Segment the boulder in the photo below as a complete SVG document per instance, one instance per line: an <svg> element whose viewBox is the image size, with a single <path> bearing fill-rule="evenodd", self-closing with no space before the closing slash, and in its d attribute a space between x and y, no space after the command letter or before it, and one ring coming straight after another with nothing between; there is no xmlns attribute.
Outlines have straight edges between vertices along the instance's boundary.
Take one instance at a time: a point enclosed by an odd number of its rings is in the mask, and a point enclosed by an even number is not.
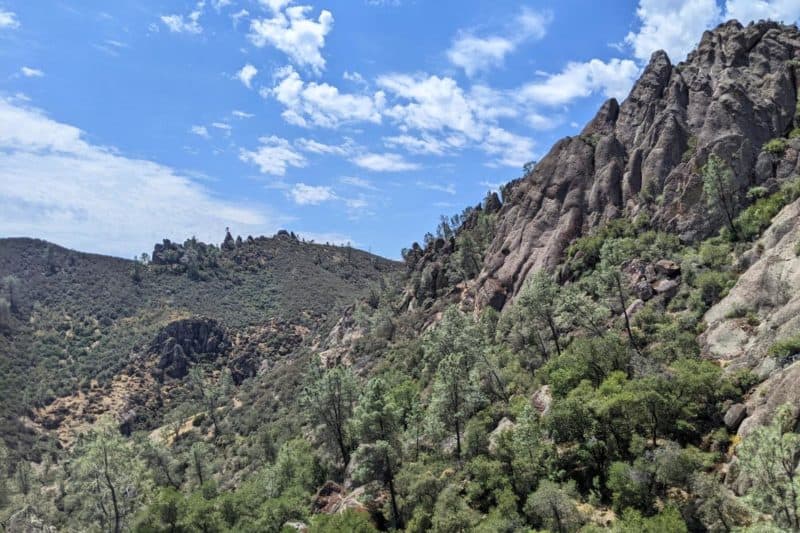
<svg viewBox="0 0 800 533"><path fill-rule="evenodd" d="M636 299L630 304L626 310L626 314L630 317L634 315L644 307L644 302L640 299Z"/></svg>
<svg viewBox="0 0 800 533"><path fill-rule="evenodd" d="M681 268L679 264L671 260L661 259L654 263L654 268L657 274L661 276L665 276L671 278L678 277L681 273Z"/></svg>
<svg viewBox="0 0 800 533"><path fill-rule="evenodd" d="M635 284L634 285L632 290L639 300L646 301L650 300L654 296L654 292L652 287L646 279L642 279Z"/></svg>
<svg viewBox="0 0 800 533"><path fill-rule="evenodd" d="M316 513L332 514L341 513L349 509L359 512L369 513L368 508L358 499L365 497L366 491L364 487L360 487L348 494L346 490L340 485L332 481L327 481L317 492L312 501L312 511Z"/></svg>
<svg viewBox="0 0 800 533"><path fill-rule="evenodd" d="M543 385L534 392L531 398L531 402L533 406L542 417L548 413L553 400L550 385Z"/></svg>
<svg viewBox="0 0 800 533"><path fill-rule="evenodd" d="M745 404L737 403L731 406L726 412L724 416L724 422L728 429L732 431L736 430L747 415L747 410Z"/></svg>
<svg viewBox="0 0 800 533"><path fill-rule="evenodd" d="M667 298L671 298L676 294L679 286L679 281L674 279L660 279L652 284L652 288L655 293L659 295L666 295Z"/></svg>
<svg viewBox="0 0 800 533"><path fill-rule="evenodd" d="M488 438L489 442L488 449L490 453L494 453L496 451L499 437L502 433L515 429L516 424L506 417L503 417L498 423L494 430L489 434Z"/></svg>

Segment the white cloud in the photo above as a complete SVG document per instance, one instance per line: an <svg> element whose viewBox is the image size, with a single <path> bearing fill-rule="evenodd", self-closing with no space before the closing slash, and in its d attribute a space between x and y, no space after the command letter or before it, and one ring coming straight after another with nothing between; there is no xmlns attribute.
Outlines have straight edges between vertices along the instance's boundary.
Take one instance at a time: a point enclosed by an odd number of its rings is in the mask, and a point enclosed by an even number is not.
<svg viewBox="0 0 800 533"><path fill-rule="evenodd" d="M348 138L340 145L334 145L322 143L312 139L300 138L295 141L295 145L300 149L304 151L318 154L331 155L347 156L355 152L358 147L352 139Z"/></svg>
<svg viewBox="0 0 800 533"><path fill-rule="evenodd" d="M35 77L43 77L45 73L41 70L24 66L21 69L21 73L26 77L32 78Z"/></svg>
<svg viewBox="0 0 800 533"><path fill-rule="evenodd" d="M421 130L439 130L450 129L461 133L473 139L477 139L481 136L480 125L474 115L472 106L455 80L447 77L395 74L378 77L377 83L395 96L408 102L394 105L386 110L386 114L409 128Z"/></svg>
<svg viewBox="0 0 800 533"><path fill-rule="evenodd" d="M20 27L20 24L18 19L16 13L6 10L0 9L0 29L16 29Z"/></svg>
<svg viewBox="0 0 800 533"><path fill-rule="evenodd" d="M444 155L448 153L453 149L463 147L465 140L462 136L453 135L443 138L437 138L427 134L417 137L410 135L405 134L401 135L384 137L383 140L385 145L390 148L402 148L413 154L428 155Z"/></svg>
<svg viewBox="0 0 800 533"><path fill-rule="evenodd" d="M274 98L286 108L281 115L288 123L303 127L317 126L331 128L335 128L344 123L353 122L362 122L381 123L381 111L385 103L385 94L380 90L373 95L340 93L337 87L324 83L304 82L293 68L290 66L277 70L276 77L279 81L275 88L262 90L262 96Z"/></svg>
<svg viewBox="0 0 800 533"><path fill-rule="evenodd" d="M218 242L226 226L251 234L272 234L287 218L272 215L262 206L245 206L222 200L192 179L169 167L150 161L125 157L113 148L94 145L85 140L83 132L73 126L50 119L41 111L0 98L0 227L4 236L35 236L82 250L129 257L152 248L153 243L165 237L180 240L192 234L205 241Z"/></svg>
<svg viewBox="0 0 800 533"><path fill-rule="evenodd" d="M313 186L302 183L297 183L289 192L290 196L295 203L299 205L318 205L325 202L337 199L336 195L333 191L331 187L325 186Z"/></svg>
<svg viewBox="0 0 800 533"><path fill-rule="evenodd" d="M293 3L293 0L258 0L260 4L269 9L273 12L279 12L285 7Z"/></svg>
<svg viewBox="0 0 800 533"><path fill-rule="evenodd" d="M721 19L721 12L716 0L640 0L636 13L641 22L641 28L636 32L629 32L624 41L633 48L634 56L641 61L648 61L653 51L664 49L674 62L682 61L697 43L705 30Z"/></svg>
<svg viewBox="0 0 800 533"><path fill-rule="evenodd" d="M218 13L220 11L224 8L233 4L232 0L212 0L212 4L214 8Z"/></svg>
<svg viewBox="0 0 800 533"><path fill-rule="evenodd" d="M745 24L751 21L765 20L769 19L786 23L795 23L800 17L800 1L796 0L727 0L725 6L726 13L724 17L726 19L734 18Z"/></svg>
<svg viewBox="0 0 800 533"><path fill-rule="evenodd" d="M366 153L353 158L352 162L358 166L372 171L381 172L396 172L416 170L420 168L418 164L405 160L401 155L392 153L385 153L381 154L375 153Z"/></svg>
<svg viewBox="0 0 800 533"><path fill-rule="evenodd" d="M236 117L244 119L248 118L252 118L255 116L254 114L239 110L233 110L231 114Z"/></svg>
<svg viewBox="0 0 800 533"><path fill-rule="evenodd" d="M349 198L345 199L346 206L351 210L357 211L365 209L369 205L367 200L362 196L354 198Z"/></svg>
<svg viewBox="0 0 800 533"><path fill-rule="evenodd" d="M256 47L263 47L269 44L283 52L293 60L297 65L310 68L313 72L319 74L325 67L325 60L322 56L321 51L325 44L325 37L331 30L333 26L333 17L330 11L322 10L316 21L307 17L312 8L308 6L291 6L280 12L287 2L278 1L269 2L273 11L273 18L255 19L251 21L249 39Z"/></svg>
<svg viewBox="0 0 800 533"><path fill-rule="evenodd" d="M240 80L248 89L252 88L252 81L254 77L258 74L258 69L253 65L248 63L243 66L236 74L236 78Z"/></svg>
<svg viewBox="0 0 800 533"><path fill-rule="evenodd" d="M448 59L456 66L463 68L466 74L470 77L480 72L502 65L506 56L511 53L521 44L530 39L540 39L544 37L548 26L552 19L552 14L548 12L536 12L525 7L503 31L503 35L494 35L482 37L477 36L471 32L461 32L447 52Z"/></svg>
<svg viewBox="0 0 800 533"><path fill-rule="evenodd" d="M186 17L180 14L164 15L160 17L162 22L171 32L178 33L201 34L203 29L199 22L201 16L206 2L201 0L197 4L195 9Z"/></svg>
<svg viewBox="0 0 800 533"><path fill-rule="evenodd" d="M498 127L491 127L481 147L488 154L498 157L491 165L500 165L520 168L534 157L534 144L531 139L514 134Z"/></svg>
<svg viewBox="0 0 800 533"><path fill-rule="evenodd" d="M452 195L456 194L455 184L442 184L426 182L418 181L417 186L423 189L436 191L441 192Z"/></svg>
<svg viewBox="0 0 800 533"><path fill-rule="evenodd" d="M313 241L317 243L327 243L332 245L343 246L347 245L354 246L358 245L349 235L333 232L301 232L296 233L302 238L308 241Z"/></svg>
<svg viewBox="0 0 800 533"><path fill-rule="evenodd" d="M363 178L357 177L344 177L339 180L342 184L373 191L377 191L378 189L371 181Z"/></svg>
<svg viewBox="0 0 800 533"><path fill-rule="evenodd" d="M288 167L292 167L301 168L306 166L306 160L304 156L293 149L287 140L273 135L273 136L259 138L260 145L255 151L250 151L243 149L240 152L240 159L245 162L256 164L262 173L277 176L284 176Z"/></svg>
<svg viewBox="0 0 800 533"><path fill-rule="evenodd" d="M233 129L231 125L223 122L212 122L211 126L216 129L220 130L225 134L223 135L229 136L231 133L232 129Z"/></svg>
<svg viewBox="0 0 800 533"><path fill-rule="evenodd" d="M448 58L452 64L462 68L468 76L472 76L481 71L485 71L492 67L501 66L506 55L513 51L516 47L512 41L504 37L494 36L480 38L470 35L464 35L456 39L447 53Z"/></svg>
<svg viewBox="0 0 800 533"><path fill-rule="evenodd" d="M241 9L241 10L237 12L230 15L231 19L233 23L234 27L237 27L241 19L245 18L250 15L249 11L245 9Z"/></svg>
<svg viewBox="0 0 800 533"><path fill-rule="evenodd" d="M598 59L593 59L587 62L570 62L560 73L547 75L544 80L530 83L523 86L519 92L522 99L536 103L550 105L562 105L578 98L586 97L598 92L608 97L615 97L621 100L626 96L640 71L640 67L632 60L615 58L605 62Z"/></svg>
<svg viewBox="0 0 800 533"><path fill-rule="evenodd" d="M645 63L656 50L665 50L674 63L683 61L688 53L697 45L704 31L725 20L736 19L743 24L764 19L795 23L800 17L800 0L725 0L723 9L716 0L640 0L636 12L641 25L638 30L629 32L625 38L625 43L632 47L634 56Z"/></svg>
<svg viewBox="0 0 800 533"><path fill-rule="evenodd" d="M357 72L353 72L345 71L343 74L343 79L354 83L358 85L367 88L368 84L361 74Z"/></svg>
<svg viewBox="0 0 800 533"><path fill-rule="evenodd" d="M208 130L205 126L197 125L192 125L189 131L193 134L207 139L210 137Z"/></svg>

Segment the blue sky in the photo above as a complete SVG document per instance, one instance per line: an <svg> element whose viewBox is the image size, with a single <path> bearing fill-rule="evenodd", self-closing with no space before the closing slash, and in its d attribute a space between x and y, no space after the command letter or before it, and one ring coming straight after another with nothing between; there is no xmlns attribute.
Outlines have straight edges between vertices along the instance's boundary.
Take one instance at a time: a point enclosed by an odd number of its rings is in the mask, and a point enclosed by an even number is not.
<svg viewBox="0 0 800 533"><path fill-rule="evenodd" d="M625 97L653 50L664 48L677 63L707 29L727 18L798 20L799 0L678 0L530 2L451 0L140 0L134 1L0 0L0 236L35 236L82 250L130 257L146 250L163 237L181 241L191 235L218 243L229 225L234 234L270 234L284 227L317 241L348 242L391 258L435 226L440 214L451 214L480 201L486 191L520 175L524 162L541 158L556 139L577 133L606 97Z"/></svg>

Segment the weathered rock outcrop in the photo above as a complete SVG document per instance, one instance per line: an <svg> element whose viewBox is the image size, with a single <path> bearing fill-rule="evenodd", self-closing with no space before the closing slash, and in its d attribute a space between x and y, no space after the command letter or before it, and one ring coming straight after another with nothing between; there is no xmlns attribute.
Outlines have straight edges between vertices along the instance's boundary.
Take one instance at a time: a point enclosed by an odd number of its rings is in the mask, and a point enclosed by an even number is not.
<svg viewBox="0 0 800 533"><path fill-rule="evenodd" d="M778 407L787 402L800 409L800 363L793 363L792 358L782 360L769 354L770 347L777 342L796 337L800 331L800 259L797 253L800 240L800 199L784 208L773 220L771 225L746 255L753 263L740 277L726 297L708 311L704 318L709 326L700 340L707 356L717 360L728 370L751 369L764 381L749 396L745 403L746 416L738 427L738 433L743 436L759 425L769 423Z"/></svg>
<svg viewBox="0 0 800 533"><path fill-rule="evenodd" d="M646 211L659 228L679 233L687 241L707 236L721 226L722 220L709 215L704 205L700 170L712 153L731 163L736 185L743 194L748 187L759 184L771 186L795 169L797 164L781 163L781 157L762 151L762 145L772 138L784 136L796 125L797 71L800 65L800 34L796 27L764 22L744 27L733 20L705 33L697 49L684 62L674 66L664 52L656 52L626 100L621 105L611 98L578 136L561 139L528 175L511 185L499 214L497 232L485 258L484 268L473 286L478 306L501 307L518 292L530 272L556 267L566 247L574 239L602 222L624 215L631 216Z"/></svg>
<svg viewBox="0 0 800 533"><path fill-rule="evenodd" d="M226 355L231 346L224 330L215 320L204 318L192 318L175 321L167 325L152 342L150 348L150 353L157 355L159 359L155 370L157 379L163 380L165 375L177 379L181 378L187 375L190 365L202 361L212 361L222 356Z"/></svg>

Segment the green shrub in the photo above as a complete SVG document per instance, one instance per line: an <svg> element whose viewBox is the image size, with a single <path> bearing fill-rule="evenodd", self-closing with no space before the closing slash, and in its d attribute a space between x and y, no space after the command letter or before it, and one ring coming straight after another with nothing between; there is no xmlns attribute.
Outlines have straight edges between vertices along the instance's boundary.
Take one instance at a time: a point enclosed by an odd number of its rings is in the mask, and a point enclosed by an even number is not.
<svg viewBox="0 0 800 533"><path fill-rule="evenodd" d="M751 188L747 192L747 198L753 200L767 196L768 192L769 192L767 188L762 186L756 186Z"/></svg>
<svg viewBox="0 0 800 533"><path fill-rule="evenodd" d="M731 277L728 273L713 271L706 271L698 274L695 279L696 296L705 306L709 306L718 301L726 295L732 283Z"/></svg>
<svg viewBox="0 0 800 533"><path fill-rule="evenodd" d="M786 359L800 353L800 334L792 337L775 342L768 350L768 355L781 360Z"/></svg>
<svg viewBox="0 0 800 533"><path fill-rule="evenodd" d="M787 146L787 140L783 138L776 138L769 141L761 148L765 151L777 156L782 156Z"/></svg>
<svg viewBox="0 0 800 533"><path fill-rule="evenodd" d="M780 190L771 195L760 198L754 203L740 213L735 222L740 237L745 240L752 240L758 237L770 224L773 218L787 205L800 197L800 179L796 178L783 184Z"/></svg>
<svg viewBox="0 0 800 533"><path fill-rule="evenodd" d="M682 161L685 162L689 161L696 151L697 143L697 139L695 136L691 136L687 142L687 148L682 155Z"/></svg>

